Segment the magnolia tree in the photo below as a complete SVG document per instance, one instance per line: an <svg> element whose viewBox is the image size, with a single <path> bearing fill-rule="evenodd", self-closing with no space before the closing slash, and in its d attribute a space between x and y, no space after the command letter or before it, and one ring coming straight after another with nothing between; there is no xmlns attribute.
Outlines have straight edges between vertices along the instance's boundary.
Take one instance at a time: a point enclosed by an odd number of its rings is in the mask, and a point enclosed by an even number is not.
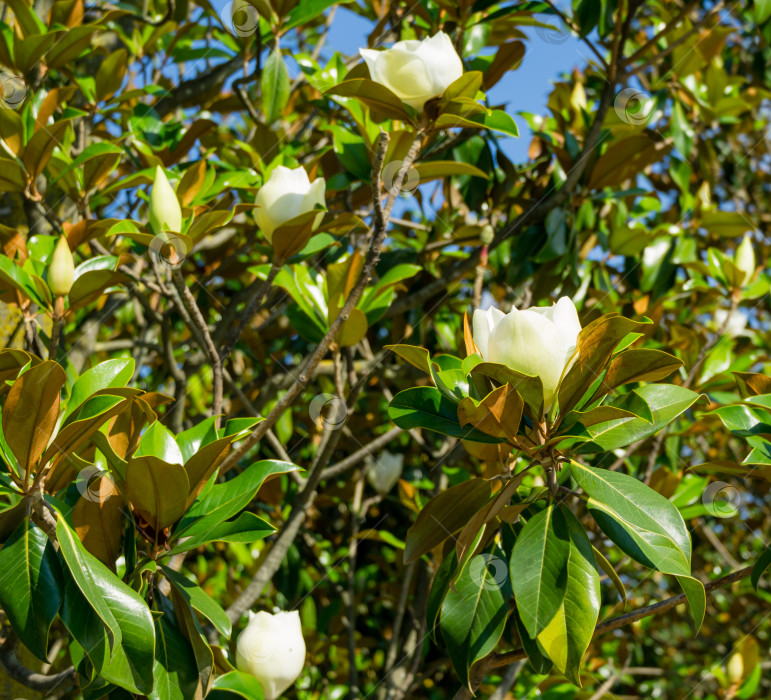
<svg viewBox="0 0 771 700"><path fill-rule="evenodd" d="M7 0L0 14L0 296L3 342L0 358L0 683L5 698L297 699L334 698L763 698L771 696L768 606L771 456L771 390L767 260L771 3L598 1L542 2L264 0L92 3L75 0ZM565 56L564 70L543 79L543 106L530 114L520 104L530 51Z"/></svg>

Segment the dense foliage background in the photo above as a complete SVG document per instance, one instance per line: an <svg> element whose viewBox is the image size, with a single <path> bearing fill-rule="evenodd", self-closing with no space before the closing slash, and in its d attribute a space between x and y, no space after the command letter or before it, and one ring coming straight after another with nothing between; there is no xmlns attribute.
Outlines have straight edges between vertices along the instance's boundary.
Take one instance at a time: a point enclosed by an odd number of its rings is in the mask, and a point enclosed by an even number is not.
<svg viewBox="0 0 771 700"><path fill-rule="evenodd" d="M18 588L10 543L28 531L45 565L55 540L81 594L78 567L144 595L156 615L147 621L181 656L150 654L156 685L134 680L136 697L200 697L214 677L227 674L235 637L248 609L299 609L308 652L304 673L285 698L467 698L444 643L428 634L429 591L443 554L442 546L404 565L406 532L430 498L473 477L499 475L508 450L392 423L387 406L396 393L431 381L386 345L405 344L465 358L463 316L479 305L523 308L570 296L584 326L606 313L651 320L634 346L667 351L684 364L665 381L706 395L653 435L586 456L586 464L636 476L679 508L693 541L692 575L705 582L752 565L769 545L770 414L768 277L770 3L597 1L545 2L255 0L223 6L204 0L99 2L6 0L0 12L0 223L3 338L3 455L0 594L6 602ZM708 595L704 625L693 635L684 603L594 637L581 665L582 689L521 659L486 668L476 696L495 698L763 698L769 695L769 584L753 586L745 574ZM326 37L352 14L369 23L369 47L447 32L469 72L481 72L465 99L487 105L487 112L444 112L431 124L372 90L335 87L368 76L360 57L340 53ZM5 610L0 657L2 697L131 697L81 659L71 593L41 650L12 630ZM255 224L254 197L276 165L303 166L312 178L325 177L327 214L315 237L274 265L274 249ZM679 594L674 579L641 566L611 545L577 500L577 514L617 574L602 573L601 622ZM485 102L483 94L516 71L534 41L556 46L579 36L586 60L555 75L544 113L521 113L516 93ZM211 516L210 491L246 474L228 494L246 494L239 526L174 551L174 532ZM183 209L184 231L160 236L148 226L148 193L158 165L165 169ZM79 268L63 314L46 287L47 267L62 233ZM386 451L403 456L402 479L383 495L366 480ZM758 269L745 284L732 261L745 234L754 248ZM188 607L173 569L209 596ZM513 615L495 651L521 648ZM506 143L526 138L528 157L512 161ZM544 485L540 475L524 482L525 495ZM32 474L51 506L29 490ZM26 466L13 443L30 443ZM23 389L19 371L37 372ZM180 454L186 468L164 468Z"/></svg>

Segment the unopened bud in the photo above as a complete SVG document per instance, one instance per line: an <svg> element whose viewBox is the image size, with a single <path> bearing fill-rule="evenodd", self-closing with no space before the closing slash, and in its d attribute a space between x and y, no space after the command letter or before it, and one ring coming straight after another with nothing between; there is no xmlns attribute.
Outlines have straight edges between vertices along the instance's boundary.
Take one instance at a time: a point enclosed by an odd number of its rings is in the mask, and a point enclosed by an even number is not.
<svg viewBox="0 0 771 700"><path fill-rule="evenodd" d="M65 296L69 293L74 281L74 260L65 236L61 236L57 243L50 261L47 274L48 285L51 292L54 296Z"/></svg>
<svg viewBox="0 0 771 700"><path fill-rule="evenodd" d="M744 673L744 666L742 654L738 652L733 653L729 659L727 666L727 673L728 679L731 684L737 684L741 683Z"/></svg>
<svg viewBox="0 0 771 700"><path fill-rule="evenodd" d="M161 167L157 166L154 180L151 190L149 201L149 213L148 217L150 226L155 234L166 232L180 233L182 225L182 215L180 205L175 192Z"/></svg>
<svg viewBox="0 0 771 700"><path fill-rule="evenodd" d="M304 665L306 650L298 611L280 612L273 615L267 612L262 611L255 614L250 614L250 621L238 638L236 646L236 663L239 670L254 675L262 686L265 700L276 700L300 676Z"/></svg>
<svg viewBox="0 0 771 700"><path fill-rule="evenodd" d="M483 227L480 235L480 239L483 245L489 246L493 243L494 239L494 228L488 224Z"/></svg>
<svg viewBox="0 0 771 700"><path fill-rule="evenodd" d="M747 284L751 279L754 274L756 265L756 261L754 249L751 241L749 237L745 236L735 252L734 263L739 270L744 274L744 278L742 284Z"/></svg>

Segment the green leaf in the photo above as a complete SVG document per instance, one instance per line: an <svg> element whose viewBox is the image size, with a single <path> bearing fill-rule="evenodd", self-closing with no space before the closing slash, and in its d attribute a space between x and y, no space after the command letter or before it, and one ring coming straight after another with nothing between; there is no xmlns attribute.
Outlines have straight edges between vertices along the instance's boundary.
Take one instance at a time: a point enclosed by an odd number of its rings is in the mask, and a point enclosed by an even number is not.
<svg viewBox="0 0 771 700"><path fill-rule="evenodd" d="M526 523L516 540L510 562L512 584L520 617L529 635L535 640L552 620L562 605L566 590L565 572L570 554L570 543L565 519L561 515L555 516L559 511L550 504Z"/></svg>
<svg viewBox="0 0 771 700"><path fill-rule="evenodd" d="M403 391L396 395L389 405L388 412L391 419L398 426L406 430L414 428L422 428L453 437L477 442L497 444L505 440L486 435L472 426L460 427L457 416L457 404L432 387L415 387Z"/></svg>
<svg viewBox="0 0 771 700"><path fill-rule="evenodd" d="M26 518L12 534L0 551L0 604L15 632L26 647L41 660L47 661L47 643L50 626L60 607L63 589L61 571L55 549L43 530Z"/></svg>
<svg viewBox="0 0 771 700"><path fill-rule="evenodd" d="M243 512L235 519L217 524L208 529L181 541L167 553L171 555L192 549L214 541L253 543L268 536L277 530L272 525L250 512Z"/></svg>
<svg viewBox="0 0 771 700"><path fill-rule="evenodd" d="M694 629L694 634L698 633L704 619L706 610L706 591L703 584L698 579L688 576L676 576L677 580L684 592L688 601L690 611Z"/></svg>
<svg viewBox="0 0 771 700"><path fill-rule="evenodd" d="M430 364L431 360L429 351L422 347L399 344L394 345L388 345L384 348L390 350L400 357L427 374L430 374Z"/></svg>
<svg viewBox="0 0 771 700"><path fill-rule="evenodd" d="M161 569L170 582L179 592L185 601L194 609L209 619L218 631L224 636L229 638L232 630L231 622L222 607L202 589L183 575L163 565Z"/></svg>
<svg viewBox="0 0 771 700"><path fill-rule="evenodd" d="M454 576L457 566L457 557L454 550L449 552L440 565L432 581L426 609L426 619L428 632L434 642L438 642L439 618L443 602L450 588L450 584Z"/></svg>
<svg viewBox="0 0 771 700"><path fill-rule="evenodd" d="M466 175L489 179L489 175L475 166L461 161L425 161L414 165L419 175L419 185L434 180L457 175Z"/></svg>
<svg viewBox="0 0 771 700"><path fill-rule="evenodd" d="M290 94L290 81L289 74L280 50L278 46L269 56L264 65L261 77L261 87L262 105L267 123L271 124L280 118L288 102Z"/></svg>
<svg viewBox="0 0 771 700"><path fill-rule="evenodd" d="M612 404L637 415L639 417L622 418L587 427L581 439L587 441L579 447L581 453L604 451L611 451L635 442L655 433L670 423L699 400L700 395L681 386L666 384L650 384L639 387ZM639 409L635 407L642 400L651 411L651 420L640 416Z"/></svg>
<svg viewBox="0 0 771 700"><path fill-rule="evenodd" d="M625 608L627 604L627 597L625 588L621 579L613 566L600 550L593 546L593 551L595 560L598 565L613 583L621 598Z"/></svg>
<svg viewBox="0 0 771 700"><path fill-rule="evenodd" d="M97 391L109 388L125 388L134 374L135 364L133 358L121 358L102 362L83 373L74 384L64 413L63 421Z"/></svg>
<svg viewBox="0 0 771 700"><path fill-rule="evenodd" d="M118 578L103 564L87 551L61 515L57 522L57 536L61 552L70 574L67 578L61 616L64 623L74 638L83 648L99 674L106 680L135 693L147 694L153 686L152 665L155 649L155 634L150 610L140 596Z"/></svg>
<svg viewBox="0 0 771 700"><path fill-rule="evenodd" d="M580 666L581 660L593 636L599 613L601 593L599 576L591 544L582 526L574 514L567 507L560 505L556 510L553 520L556 531L566 531L569 548L569 552L562 575L565 584L565 592L561 605L552 619L537 638L541 648L559 670L575 684L580 686Z"/></svg>
<svg viewBox="0 0 771 700"><path fill-rule="evenodd" d="M504 629L509 610L506 601L510 595L507 566L502 550L495 548L490 552L486 552L472 557L464 570L457 579L454 586L447 594L442 605L440 621L440 630L454 667L463 684L469 685L468 672L473 663L489 654L496 647Z"/></svg>
<svg viewBox="0 0 771 700"><path fill-rule="evenodd" d="M528 660L534 671L539 674L548 674L553 666L553 662L544 654L542 649L538 642L532 639L522 623L521 619L517 617L516 624L517 628L523 648L527 654Z"/></svg>
<svg viewBox="0 0 771 700"><path fill-rule="evenodd" d="M168 601L163 599L163 615L156 618L154 622L157 641L152 669L154 680L152 692L147 696L151 700L187 700L196 696L196 689L198 685L198 677L196 661L192 647L179 628L172 609L167 605Z"/></svg>
<svg viewBox="0 0 771 700"><path fill-rule="evenodd" d="M434 548L463 527L476 512L486 504L490 497L491 487L489 482L483 479L475 478L456 485L434 497L421 510L415 522L407 531L404 562L409 564Z"/></svg>
<svg viewBox="0 0 771 700"><path fill-rule="evenodd" d="M218 438L215 426L216 422L216 418L212 416L198 423L193 427L177 435L175 439L178 445L183 458L183 463L190 459L200 448L214 441Z"/></svg>
<svg viewBox="0 0 771 700"><path fill-rule="evenodd" d="M139 446L134 455L136 457L150 455L167 462L175 464L183 464L184 460L180 449L173 434L159 421L157 420L149 426L140 439Z"/></svg>
<svg viewBox="0 0 771 700"><path fill-rule="evenodd" d="M357 78L344 81L327 90L325 94L347 98L356 98L385 117L398 119L404 121L411 121L401 100L390 90L386 87L369 79Z"/></svg>
<svg viewBox="0 0 771 700"><path fill-rule="evenodd" d="M636 478L618 472L586 466L574 461L571 465L571 474L578 484L590 497L587 506L604 533L629 556L644 565L662 572L679 576L691 576L691 539L680 511L671 502Z"/></svg>
<svg viewBox="0 0 771 700"><path fill-rule="evenodd" d="M291 463L277 460L262 460L251 465L234 478L221 484L216 484L206 493L205 497L195 502L175 530L174 537L189 536L209 531L216 525L240 512L252 501L266 479L274 475L298 471L299 467Z"/></svg>
<svg viewBox="0 0 771 700"><path fill-rule="evenodd" d="M761 578L771 564L771 546L769 546L760 556L753 567L750 577L750 580L754 588L757 589Z"/></svg>
<svg viewBox="0 0 771 700"><path fill-rule="evenodd" d="M232 700L233 696L244 698L247 700L264 700L264 695L260 683L251 675L238 671L232 671L216 678L212 687L212 691L207 696L207 700Z"/></svg>
<svg viewBox="0 0 771 700"><path fill-rule="evenodd" d="M326 9L332 6L351 2L354 0L303 0L303 2L297 4L293 8L282 25L282 31L287 31L295 27L303 25L322 14Z"/></svg>

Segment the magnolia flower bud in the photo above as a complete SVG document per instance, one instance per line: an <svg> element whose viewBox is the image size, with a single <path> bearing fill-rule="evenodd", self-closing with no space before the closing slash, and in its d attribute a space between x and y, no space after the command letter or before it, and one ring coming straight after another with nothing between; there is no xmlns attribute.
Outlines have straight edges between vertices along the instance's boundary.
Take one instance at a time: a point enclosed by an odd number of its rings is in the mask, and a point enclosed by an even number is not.
<svg viewBox="0 0 771 700"><path fill-rule="evenodd" d="M731 684L738 685L742 681L744 673L744 666L742 654L737 651L732 654L727 664L727 675L728 679Z"/></svg>
<svg viewBox="0 0 771 700"><path fill-rule="evenodd" d="M159 234L163 232L169 232L180 233L182 226L182 215L180 205L175 192L168 180L163 169L157 165L149 200L149 223L154 233Z"/></svg>
<svg viewBox="0 0 771 700"><path fill-rule="evenodd" d="M742 284L748 283L754 275L756 264L755 252L751 241L749 237L745 236L736 250L734 258L734 263L739 270L744 274Z"/></svg>
<svg viewBox="0 0 771 700"><path fill-rule="evenodd" d="M274 230L295 217L314 210L318 205L325 206L325 179L320 177L311 183L307 173L302 166L292 169L282 166L277 166L257 193L255 203L259 206L255 211L255 219L262 232L271 244ZM319 213L314 224L318 225L323 217L323 213Z"/></svg>
<svg viewBox="0 0 771 700"><path fill-rule="evenodd" d="M482 228L480 235L480 239L483 245L489 246L493 243L495 234L492 226L488 224Z"/></svg>
<svg viewBox="0 0 771 700"><path fill-rule="evenodd" d="M401 454L394 454L384 450L375 461L367 467L367 478L371 486L382 496L386 495L394 486L401 476L403 468L404 456Z"/></svg>
<svg viewBox="0 0 771 700"><path fill-rule="evenodd" d="M250 613L250 621L238 638L236 648L236 663L239 670L251 674L262 684L265 700L275 700L300 676L304 665L306 650L298 611L284 612L273 614L262 611L256 614Z"/></svg>
<svg viewBox="0 0 771 700"><path fill-rule="evenodd" d="M442 95L448 86L463 75L463 66L450 38L442 31L432 37L422 40L408 40L396 42L391 48L383 51L360 48L360 54L367 64L372 80L387 87L405 103L420 112L428 100Z"/></svg>
<svg viewBox="0 0 771 700"><path fill-rule="evenodd" d="M568 297L563 297L551 307L534 307L524 310L513 309L507 314L496 308L475 311L473 317L473 338L483 360L505 365L524 374L540 377L544 393L544 407L547 412L551 406L560 380L572 364L571 359L576 348L581 327L575 306Z"/></svg>
<svg viewBox="0 0 771 700"><path fill-rule="evenodd" d="M51 292L54 296L65 296L69 293L74 281L74 260L65 236L61 236L56 245L48 267L47 276L48 285Z"/></svg>

